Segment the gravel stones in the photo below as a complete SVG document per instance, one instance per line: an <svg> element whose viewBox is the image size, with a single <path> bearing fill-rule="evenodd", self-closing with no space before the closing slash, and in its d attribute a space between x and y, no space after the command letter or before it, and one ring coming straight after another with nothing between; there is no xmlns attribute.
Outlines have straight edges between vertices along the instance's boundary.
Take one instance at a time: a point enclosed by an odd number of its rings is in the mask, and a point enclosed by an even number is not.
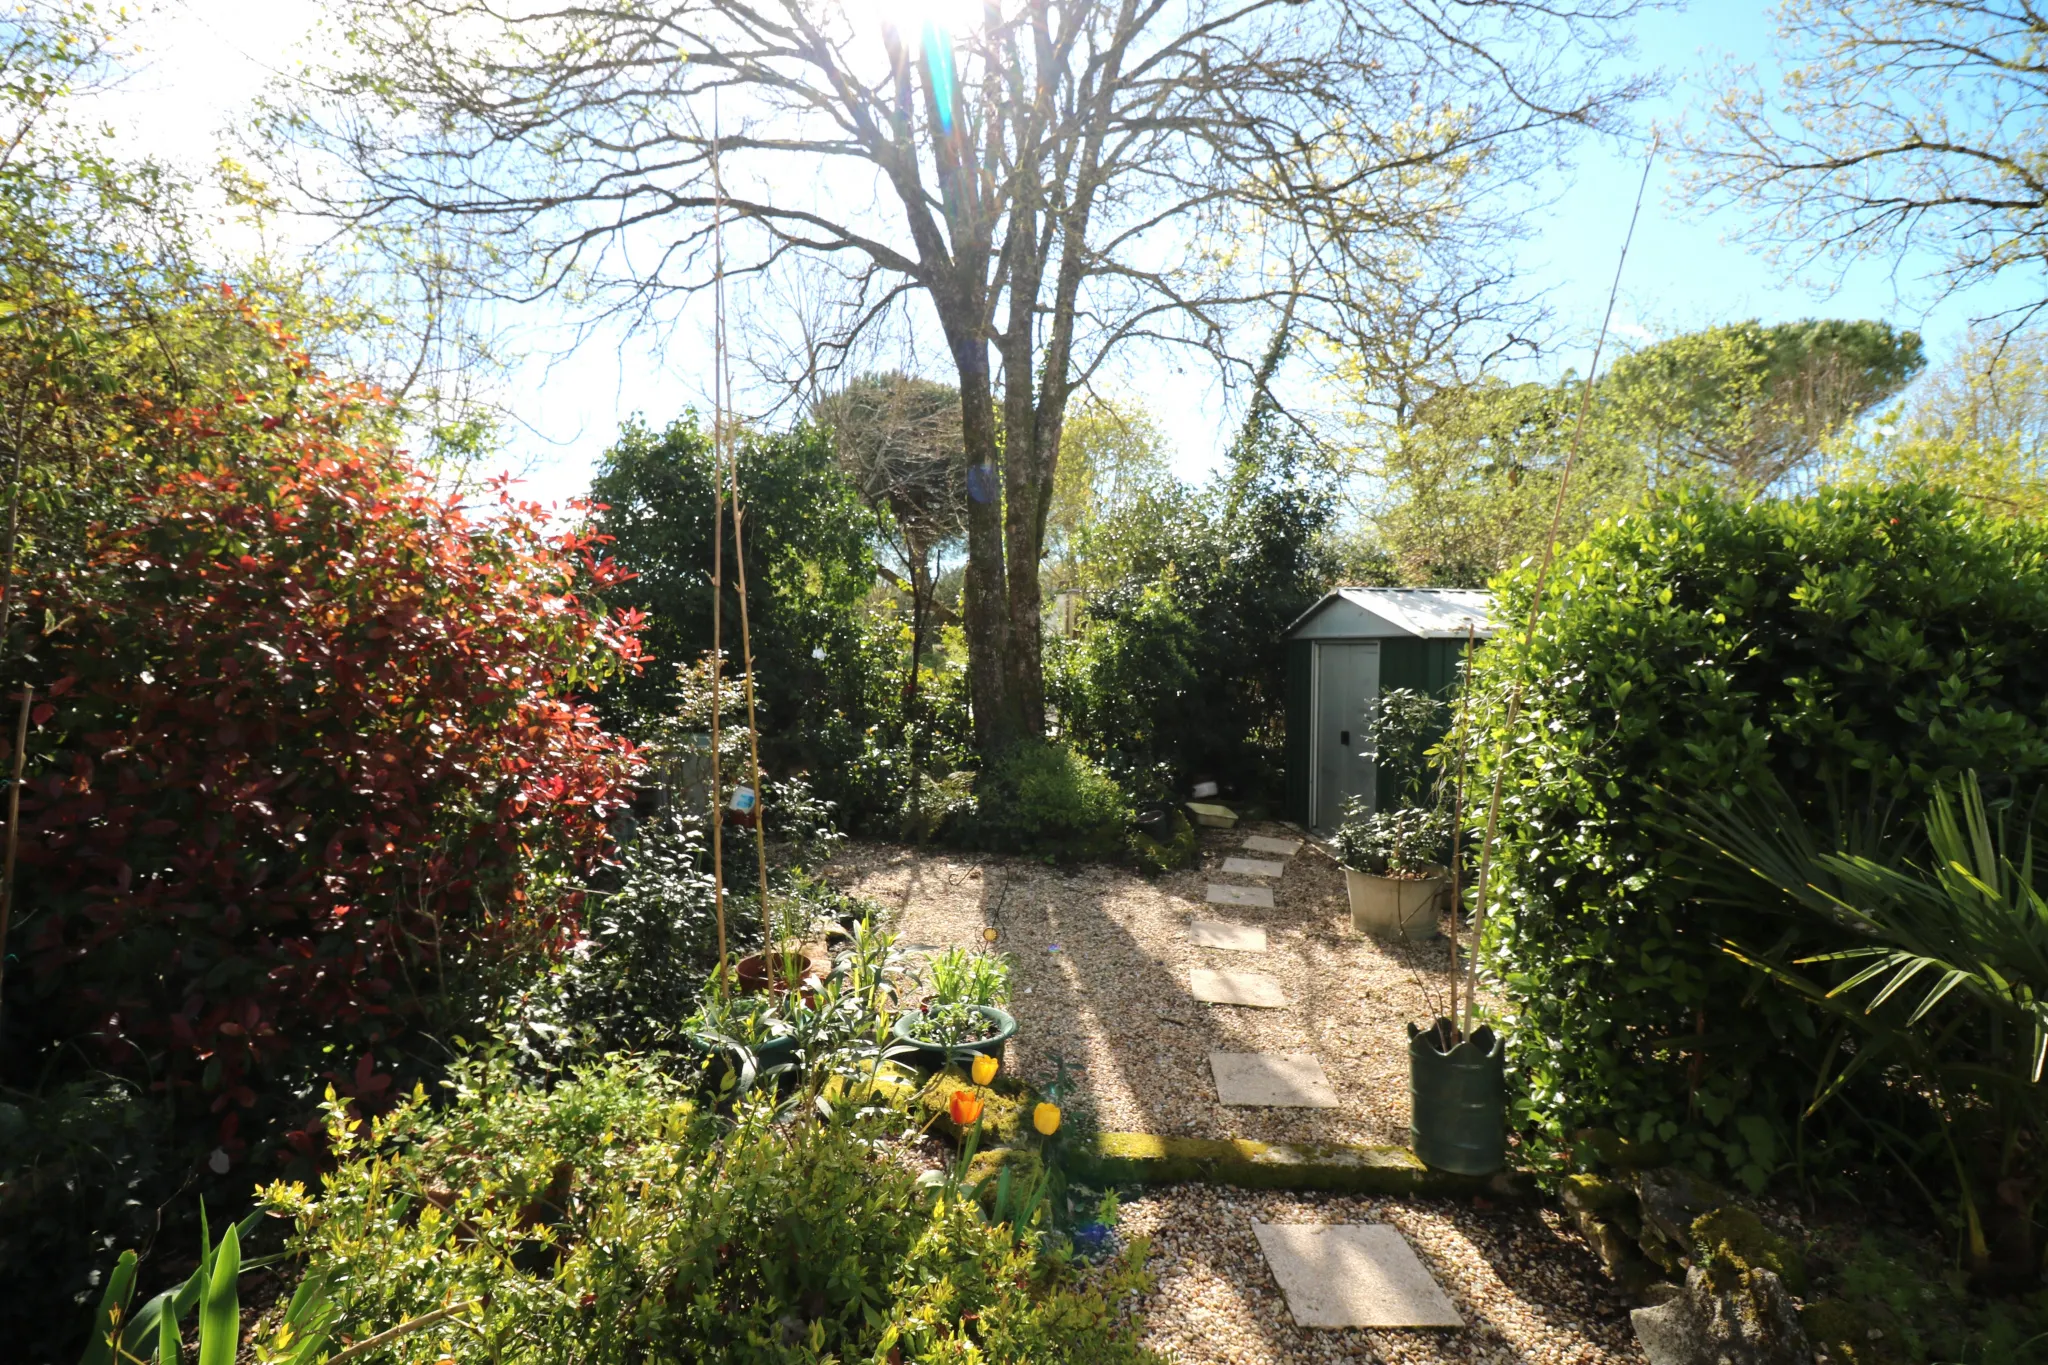
<svg viewBox="0 0 2048 1365"><path fill-rule="evenodd" d="M1144 1344L1182 1365L1320 1365L1334 1360L1404 1365L1641 1365L1623 1300L1606 1284L1589 1252L1552 1209L1520 1204L1482 1210L1465 1201L1253 1192L1186 1186L1148 1192L1124 1204L1118 1232L1151 1239L1156 1288L1141 1307L1147 1322ZM1398 1229L1467 1324L1459 1331L1305 1328L1295 1322L1259 1245L1256 1223L1379 1223Z"/></svg>
<svg viewBox="0 0 2048 1365"><path fill-rule="evenodd" d="M1237 1107L1336 1108L1340 1103L1317 1059L1311 1054L1247 1054L1216 1052L1209 1056L1210 1065L1221 1104Z"/></svg>
<svg viewBox="0 0 2048 1365"><path fill-rule="evenodd" d="M1253 1230L1296 1323L1304 1327L1338 1328L1353 1327L1458 1328L1465 1323L1398 1230L1384 1224L1270 1224L1254 1221Z"/></svg>

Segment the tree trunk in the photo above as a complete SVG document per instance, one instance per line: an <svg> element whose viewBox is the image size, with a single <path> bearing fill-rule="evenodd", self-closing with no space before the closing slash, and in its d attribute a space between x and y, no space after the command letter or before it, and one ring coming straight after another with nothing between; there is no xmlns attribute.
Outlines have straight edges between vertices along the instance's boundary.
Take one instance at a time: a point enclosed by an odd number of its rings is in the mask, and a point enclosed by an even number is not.
<svg viewBox="0 0 2048 1365"><path fill-rule="evenodd" d="M979 336L954 340L953 348L960 378L963 447L968 464L967 551L963 603L968 649L975 746L986 763L1019 743L1040 733L1023 710L1012 663L1014 628L1005 571L1004 513L987 344Z"/></svg>

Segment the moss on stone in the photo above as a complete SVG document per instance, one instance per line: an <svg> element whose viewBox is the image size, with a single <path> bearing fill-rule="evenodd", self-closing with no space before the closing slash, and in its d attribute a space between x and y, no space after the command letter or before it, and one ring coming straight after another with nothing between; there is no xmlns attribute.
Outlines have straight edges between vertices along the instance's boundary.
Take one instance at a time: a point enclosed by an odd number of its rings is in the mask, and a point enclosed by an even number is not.
<svg viewBox="0 0 2048 1365"><path fill-rule="evenodd" d="M1752 1211L1733 1206L1724 1206L1701 1216L1692 1225L1693 1240L1712 1271L1723 1266L1741 1273L1763 1268L1775 1272L1788 1290L1802 1296L1808 1284L1803 1258L1791 1241L1770 1232Z"/></svg>
<svg viewBox="0 0 2048 1365"><path fill-rule="evenodd" d="M1022 1143L1031 1131L1030 1112L1037 1099L1029 1087L1006 1082L1000 1073L994 1085L987 1087L973 1085L961 1068L955 1067L933 1074L918 1097L920 1106L933 1117L932 1127L957 1141L964 1139L964 1130L951 1119L950 1110L953 1094L966 1089L983 1100L980 1146L990 1149Z"/></svg>
<svg viewBox="0 0 2048 1365"><path fill-rule="evenodd" d="M1898 1347L1902 1335L1887 1311L1880 1314L1840 1300L1819 1300L1800 1309L1800 1324L1808 1339L1830 1365L1898 1365L1904 1358Z"/></svg>
<svg viewBox="0 0 2048 1365"><path fill-rule="evenodd" d="M1511 1178L1473 1179L1430 1170L1405 1148L1275 1143L1171 1137L1142 1133L1107 1132L1098 1134L1074 1155L1081 1170L1094 1183L1156 1185L1197 1182L1251 1189L1310 1190L1389 1194L1422 1193L1520 1193Z"/></svg>
<svg viewBox="0 0 2048 1365"><path fill-rule="evenodd" d="M1562 1183L1561 1198L1571 1207L1609 1216L1624 1208L1632 1209L1636 1201L1635 1193L1625 1184L1596 1175L1580 1174L1566 1177Z"/></svg>
<svg viewBox="0 0 2048 1365"><path fill-rule="evenodd" d="M1043 1175L1044 1167L1040 1154L1032 1148L1006 1147L978 1152L967 1167L966 1184L976 1188L976 1196L985 1211L993 1213L1003 1174L1007 1170L1010 1180L1010 1200L1014 1208L1020 1201L1028 1198Z"/></svg>

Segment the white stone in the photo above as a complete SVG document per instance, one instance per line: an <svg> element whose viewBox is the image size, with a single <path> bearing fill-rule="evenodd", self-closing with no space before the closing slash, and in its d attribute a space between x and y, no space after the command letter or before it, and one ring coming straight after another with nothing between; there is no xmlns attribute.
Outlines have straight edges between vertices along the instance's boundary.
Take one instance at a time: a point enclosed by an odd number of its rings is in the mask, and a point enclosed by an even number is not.
<svg viewBox="0 0 2048 1365"><path fill-rule="evenodd" d="M1298 1326L1316 1328L1458 1328L1466 1324L1398 1230L1385 1224L1268 1224L1254 1221L1254 1232Z"/></svg>
<svg viewBox="0 0 2048 1365"><path fill-rule="evenodd" d="M1316 1058L1310 1054L1251 1054L1212 1052L1208 1057L1221 1104L1231 1107L1337 1108L1340 1104Z"/></svg>
<svg viewBox="0 0 2048 1365"><path fill-rule="evenodd" d="M1255 835L1246 837L1243 846L1247 851L1275 854L1285 857L1294 855L1300 847L1300 840L1276 838L1270 836Z"/></svg>
<svg viewBox="0 0 2048 1365"><path fill-rule="evenodd" d="M1232 857L1225 860L1222 866L1223 873L1275 878L1280 877L1285 873L1285 862L1236 857Z"/></svg>
<svg viewBox="0 0 2048 1365"><path fill-rule="evenodd" d="M1191 974L1191 989L1195 999L1204 1003L1236 1005L1272 1009L1286 1009L1288 1002L1277 979L1263 974L1224 972L1197 967Z"/></svg>
<svg viewBox="0 0 2048 1365"><path fill-rule="evenodd" d="M1271 909L1275 904L1271 889L1261 886L1256 887L1219 884L1210 884L1207 889L1206 902L1212 904L1253 907Z"/></svg>
<svg viewBox="0 0 2048 1365"><path fill-rule="evenodd" d="M1189 929L1190 940L1195 946L1236 951L1264 953L1268 948L1266 932L1262 927L1241 925L1222 921L1196 919L1191 922Z"/></svg>

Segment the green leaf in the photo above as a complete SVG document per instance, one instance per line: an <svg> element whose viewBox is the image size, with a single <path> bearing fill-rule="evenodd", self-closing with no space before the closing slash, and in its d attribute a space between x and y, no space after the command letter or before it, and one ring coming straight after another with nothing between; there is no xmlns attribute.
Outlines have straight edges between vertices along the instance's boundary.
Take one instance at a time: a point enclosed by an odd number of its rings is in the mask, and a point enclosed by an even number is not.
<svg viewBox="0 0 2048 1365"><path fill-rule="evenodd" d="M238 1351L240 1330L237 1282L241 1263L238 1230L231 1224L214 1254L214 1263L200 1304L198 1365L233 1365Z"/></svg>
<svg viewBox="0 0 2048 1365"><path fill-rule="evenodd" d="M81 1365L113 1365L116 1323L125 1311L133 1291L138 1255L132 1250L123 1251L108 1279L107 1285L93 1319L92 1336L81 1359Z"/></svg>

